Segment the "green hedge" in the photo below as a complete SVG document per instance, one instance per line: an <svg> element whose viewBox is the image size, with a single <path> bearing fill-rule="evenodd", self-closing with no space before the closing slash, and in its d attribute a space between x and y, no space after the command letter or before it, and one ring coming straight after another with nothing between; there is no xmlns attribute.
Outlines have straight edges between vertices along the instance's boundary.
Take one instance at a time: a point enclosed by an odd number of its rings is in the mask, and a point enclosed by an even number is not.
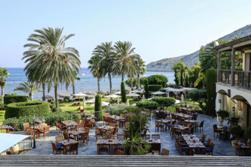
<svg viewBox="0 0 251 167"><path fill-rule="evenodd" d="M151 109L157 109L158 105L158 103L154 101L150 100L142 100L138 102L137 101L136 106L140 108Z"/></svg>
<svg viewBox="0 0 251 167"><path fill-rule="evenodd" d="M11 94L6 94L4 97L4 104L7 105L11 103L23 102L27 102L28 100L28 96L19 95Z"/></svg>
<svg viewBox="0 0 251 167"><path fill-rule="evenodd" d="M147 77L149 85L162 85L160 86L165 87L168 81L167 77L163 75L157 75L159 74L155 75L152 75L148 77Z"/></svg>
<svg viewBox="0 0 251 167"><path fill-rule="evenodd" d="M160 85L148 85L148 87L149 91L153 92L158 91L163 87Z"/></svg>
<svg viewBox="0 0 251 167"><path fill-rule="evenodd" d="M29 102L27 102L11 103L6 106L5 119L13 117L17 117L33 115L38 116L42 115L50 111L49 103L45 102L33 101Z"/></svg>
<svg viewBox="0 0 251 167"><path fill-rule="evenodd" d="M76 113L64 112L53 112L55 113L50 112L48 113L46 113L42 116L36 117L36 119L40 119L45 121L45 122L51 126L55 126L57 121L72 120L78 120L80 119L80 115ZM23 123L28 122L32 123L33 117L34 116L27 116L25 117L13 118L9 118L5 120L4 120L3 124L12 126L13 127L18 130L23 130Z"/></svg>
<svg viewBox="0 0 251 167"><path fill-rule="evenodd" d="M152 98L152 101L156 102L157 104L158 102L158 106L161 107L168 107L175 104L175 99L170 97L156 97Z"/></svg>
<svg viewBox="0 0 251 167"><path fill-rule="evenodd" d="M204 89L196 89L188 91L188 96L187 97L194 101L198 101L202 99L206 99L207 95L206 94L206 90Z"/></svg>

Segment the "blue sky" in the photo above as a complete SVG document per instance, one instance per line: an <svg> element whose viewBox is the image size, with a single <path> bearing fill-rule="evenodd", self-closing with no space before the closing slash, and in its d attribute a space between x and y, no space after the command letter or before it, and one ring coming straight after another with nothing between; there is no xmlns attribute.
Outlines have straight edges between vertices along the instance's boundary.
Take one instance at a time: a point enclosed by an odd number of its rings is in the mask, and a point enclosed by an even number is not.
<svg viewBox="0 0 251 167"><path fill-rule="evenodd" d="M54 27L64 27L64 33L73 33L76 35L67 44L78 49L81 55L82 67L86 67L92 51L95 46L101 42L108 41L126 40L131 41L136 48L136 52L140 54L147 63L164 58L177 56L190 53L198 49L203 45L241 27L251 23L251 0L148 0L56 0L0 0L0 32L1 36L0 41L0 66L9 67L23 67L22 54L24 50L23 46L26 42L27 37L36 29L49 26Z"/></svg>

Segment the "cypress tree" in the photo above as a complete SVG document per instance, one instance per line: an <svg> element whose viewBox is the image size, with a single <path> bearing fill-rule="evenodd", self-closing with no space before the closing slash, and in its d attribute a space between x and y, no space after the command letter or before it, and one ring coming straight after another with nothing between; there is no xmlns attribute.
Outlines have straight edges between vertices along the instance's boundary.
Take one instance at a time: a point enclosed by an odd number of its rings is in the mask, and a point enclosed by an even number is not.
<svg viewBox="0 0 251 167"><path fill-rule="evenodd" d="M122 103L126 103L127 101L126 92L124 82L121 82L121 99Z"/></svg>

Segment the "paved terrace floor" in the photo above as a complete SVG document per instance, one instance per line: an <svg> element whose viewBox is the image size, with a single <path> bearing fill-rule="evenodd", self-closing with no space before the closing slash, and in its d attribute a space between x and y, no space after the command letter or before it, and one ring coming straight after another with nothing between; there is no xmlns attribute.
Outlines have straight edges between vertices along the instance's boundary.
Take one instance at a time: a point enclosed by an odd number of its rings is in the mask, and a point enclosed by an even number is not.
<svg viewBox="0 0 251 167"><path fill-rule="evenodd" d="M164 166L173 167L231 167L251 167L251 158L247 157L227 156L229 157L213 156L205 156L207 157L200 156L196 156L191 157L185 156L152 156L154 155L146 156L93 156L86 156L76 155L72 156L66 155L48 156L27 156L21 155L17 156L0 156L0 167L34 167L32 166L40 167L71 167L69 166L76 167L136 167L160 167Z"/></svg>
<svg viewBox="0 0 251 167"><path fill-rule="evenodd" d="M235 151L233 147L231 145L230 141L223 141L216 138L214 138L213 131L213 124L217 123L216 122L216 119L205 115L199 114L198 117L198 121L200 121L204 120L204 132L207 136L207 138L212 138L215 144L214 151L213 155L220 156L233 156L235 155ZM29 155L52 155L51 141L55 141L55 135L57 135L57 133L55 129L50 132L50 134L46 137L42 137L39 139L37 139L37 148L24 153L22 154ZM87 145L80 145L79 150L79 155L96 155L96 145L95 130L94 128L90 130L89 139L89 141ZM170 156L180 155L179 154L176 149L175 144L175 139L173 139L170 135L169 131L165 131L167 132L160 132L161 136L161 143L162 148L166 148L170 150ZM150 127L151 132L155 132L155 120L153 117L152 122L153 123L148 123ZM198 131L194 133L198 136L202 135Z"/></svg>

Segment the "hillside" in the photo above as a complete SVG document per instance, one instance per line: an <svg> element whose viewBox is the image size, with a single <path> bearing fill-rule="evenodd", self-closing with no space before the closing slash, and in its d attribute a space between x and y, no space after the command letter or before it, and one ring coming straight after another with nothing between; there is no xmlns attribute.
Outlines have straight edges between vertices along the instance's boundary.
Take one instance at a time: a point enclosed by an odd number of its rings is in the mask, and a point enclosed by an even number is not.
<svg viewBox="0 0 251 167"><path fill-rule="evenodd" d="M183 61L186 65L190 67L199 61L199 50L196 51L190 54L176 57L162 59L154 62L149 63L146 67L147 69L147 71L172 71L172 69L173 65L177 63L179 61ZM247 25L247 26L241 28L216 40L219 40L230 41L234 39L244 37L250 35L251 35L251 25Z"/></svg>

